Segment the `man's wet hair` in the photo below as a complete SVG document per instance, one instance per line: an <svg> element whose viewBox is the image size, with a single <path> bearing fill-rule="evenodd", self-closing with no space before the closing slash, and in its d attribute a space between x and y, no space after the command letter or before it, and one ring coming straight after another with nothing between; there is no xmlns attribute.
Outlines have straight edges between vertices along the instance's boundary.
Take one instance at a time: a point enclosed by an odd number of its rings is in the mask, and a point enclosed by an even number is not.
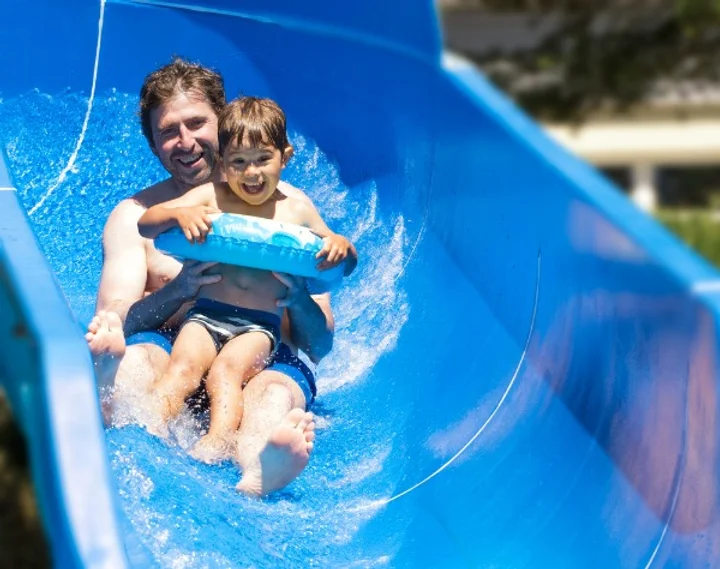
<svg viewBox="0 0 720 569"><path fill-rule="evenodd" d="M223 154L227 145L234 141L240 146L245 141L253 146L270 145L278 149L282 154L289 146L286 128L286 117L279 105L273 99L252 97L247 96L235 99L226 105L220 116L219 127L219 146L220 154Z"/></svg>
<svg viewBox="0 0 720 569"><path fill-rule="evenodd" d="M142 130L151 148L155 148L150 117L152 111L169 101L181 92L187 95L196 94L204 98L219 117L226 103L226 97L223 77L217 72L204 66L191 62L176 56L170 63L154 71L146 76L140 92L140 117Z"/></svg>

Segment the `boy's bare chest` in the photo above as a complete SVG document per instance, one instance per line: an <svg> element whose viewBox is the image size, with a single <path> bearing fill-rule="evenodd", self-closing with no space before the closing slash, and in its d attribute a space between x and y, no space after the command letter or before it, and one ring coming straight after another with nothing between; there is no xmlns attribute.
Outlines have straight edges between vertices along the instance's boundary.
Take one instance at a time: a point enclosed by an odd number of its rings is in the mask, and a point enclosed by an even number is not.
<svg viewBox="0 0 720 569"><path fill-rule="evenodd" d="M253 206L244 203L240 203L236 200L226 200L218 199L218 209L225 213L238 214L245 215L267 219L285 223L291 223L300 224L302 220L300 220L296 210L288 200L273 200L259 206Z"/></svg>

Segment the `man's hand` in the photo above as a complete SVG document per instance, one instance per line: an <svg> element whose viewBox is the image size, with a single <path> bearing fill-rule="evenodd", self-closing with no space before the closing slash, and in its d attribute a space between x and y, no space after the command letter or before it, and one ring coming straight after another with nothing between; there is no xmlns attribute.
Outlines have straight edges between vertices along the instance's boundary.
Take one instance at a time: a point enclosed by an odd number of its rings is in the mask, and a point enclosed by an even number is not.
<svg viewBox="0 0 720 569"><path fill-rule="evenodd" d="M173 213L178 225L183 232L186 238L192 243L203 243L207 234L210 230L212 223L210 215L216 213L221 213L217 208L201 205L203 206L181 207L173 208Z"/></svg>
<svg viewBox="0 0 720 569"><path fill-rule="evenodd" d="M305 284L305 278L282 273L273 272L274 277L287 287L287 292L285 297L281 299L278 299L276 303L278 307L289 307L295 304L299 301L309 296Z"/></svg>
<svg viewBox="0 0 720 569"><path fill-rule="evenodd" d="M323 239L324 244L322 248L316 256L316 259L325 259L316 266L321 271L335 267L345 261L349 255L355 255L355 250L351 242L347 239L339 234L332 233Z"/></svg>
<svg viewBox="0 0 720 569"><path fill-rule="evenodd" d="M213 262L185 261L182 269L178 275L167 285L174 287L177 293L182 299L187 300L194 298L202 286L219 282L222 278L221 274L203 275L204 271L218 264L219 263Z"/></svg>

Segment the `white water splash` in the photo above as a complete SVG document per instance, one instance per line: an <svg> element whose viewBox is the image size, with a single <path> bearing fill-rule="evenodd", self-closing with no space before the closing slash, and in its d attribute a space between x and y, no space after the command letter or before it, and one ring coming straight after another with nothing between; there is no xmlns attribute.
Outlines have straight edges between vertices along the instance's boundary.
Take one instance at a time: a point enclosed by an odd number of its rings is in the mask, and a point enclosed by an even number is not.
<svg viewBox="0 0 720 569"><path fill-rule="evenodd" d="M333 230L344 234L356 244L360 258L358 268L333 295L332 304L336 322L336 331L333 351L318 366L318 391L321 396L363 379L382 356L395 348L401 330L409 318L409 304L398 282L405 266L406 227L403 216L399 214L381 215L378 206L378 189L374 181L369 180L350 189L342 184L337 169L313 142L296 134L292 138L296 153L294 171L288 172L293 182L306 191Z"/></svg>

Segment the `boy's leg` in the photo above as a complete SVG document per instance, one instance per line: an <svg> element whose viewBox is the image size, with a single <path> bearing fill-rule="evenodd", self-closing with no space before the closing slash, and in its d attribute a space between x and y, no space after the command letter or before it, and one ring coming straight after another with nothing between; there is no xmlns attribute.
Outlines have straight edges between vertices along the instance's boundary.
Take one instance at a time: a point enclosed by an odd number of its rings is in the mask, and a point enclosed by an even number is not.
<svg viewBox="0 0 720 569"><path fill-rule="evenodd" d="M164 374L153 385L151 396L154 401L154 416L148 425L148 431L159 436L167 436L167 422L173 417L180 413L187 398L199 388L203 377L211 365L217 353L215 345L209 333L202 325L195 322L188 322L183 326L176 339L170 357L170 361Z"/></svg>
<svg viewBox="0 0 720 569"><path fill-rule="evenodd" d="M284 487L297 477L307 465L315 436L312 413L306 412L306 400L303 391L295 381L285 374L274 370L264 370L249 382L244 391L244 411L243 418L237 437L237 461L242 470L242 479L236 489L248 495L263 496Z"/></svg>
<svg viewBox="0 0 720 569"><path fill-rule="evenodd" d="M236 432L243 416L243 386L252 378L266 367L271 348L271 341L266 334L259 332L247 332L230 340L222 349L212 364L206 382L206 388L210 402L210 424L207 434L201 438L189 454L202 462L213 463L231 457L234 450Z"/></svg>

